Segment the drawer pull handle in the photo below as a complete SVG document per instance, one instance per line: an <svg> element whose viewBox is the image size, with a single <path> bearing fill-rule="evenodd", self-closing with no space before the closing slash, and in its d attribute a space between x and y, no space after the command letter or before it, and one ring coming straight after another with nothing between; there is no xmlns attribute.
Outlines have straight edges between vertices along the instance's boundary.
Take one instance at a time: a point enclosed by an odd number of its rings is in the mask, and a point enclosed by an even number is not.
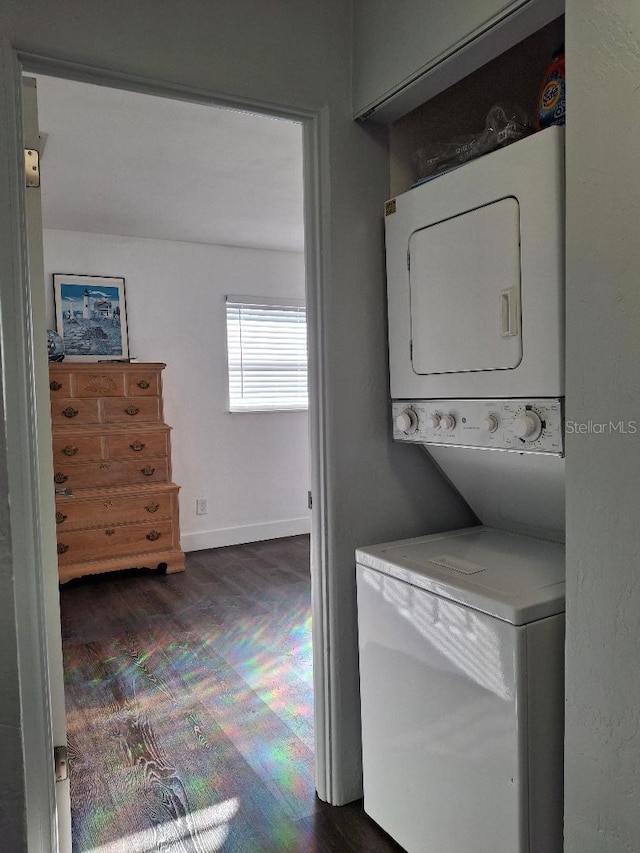
<svg viewBox="0 0 640 853"><path fill-rule="evenodd" d="M157 531L153 530L153 531L146 535L146 538L151 541L156 541L161 537L161 533Z"/></svg>
<svg viewBox="0 0 640 853"><path fill-rule="evenodd" d="M114 535L115 533L115 529L106 529L105 531L105 535L110 536Z"/></svg>
<svg viewBox="0 0 640 853"><path fill-rule="evenodd" d="M108 470L110 467L110 463L105 462L101 462L100 464L99 462L99 469L105 471L103 470Z"/></svg>
<svg viewBox="0 0 640 853"><path fill-rule="evenodd" d="M62 411L62 415L67 418L70 419L76 417L78 414L78 410L73 408L70 406L68 407Z"/></svg>
<svg viewBox="0 0 640 853"><path fill-rule="evenodd" d="M145 476L152 476L155 472L155 467L148 465L141 469L141 473Z"/></svg>
<svg viewBox="0 0 640 853"><path fill-rule="evenodd" d="M150 384L148 380L144 379L141 379L137 384L138 387L142 389L146 389L150 387Z"/></svg>
<svg viewBox="0 0 640 853"><path fill-rule="evenodd" d="M79 448L72 445L67 445L62 449L62 453L67 457L71 457L75 455L79 452Z"/></svg>
<svg viewBox="0 0 640 853"><path fill-rule="evenodd" d="M69 546L65 544L59 542L57 545L57 551L58 555L64 554L69 551Z"/></svg>
<svg viewBox="0 0 640 853"><path fill-rule="evenodd" d="M63 474L64 473L57 472L54 476L54 482L57 484L62 484L66 482L68 478L68 476Z"/></svg>
<svg viewBox="0 0 640 853"><path fill-rule="evenodd" d="M62 388L62 384L56 380L52 380L50 383L50 390L54 391L58 391Z"/></svg>
<svg viewBox="0 0 640 853"><path fill-rule="evenodd" d="M139 452L145 448L146 444L139 441L135 441L130 445L130 449L135 452Z"/></svg>
<svg viewBox="0 0 640 853"><path fill-rule="evenodd" d="M129 406L124 409L124 412L130 416L134 416L138 414L140 410L139 409L138 407L133 406Z"/></svg>
<svg viewBox="0 0 640 853"><path fill-rule="evenodd" d="M160 504L156 502L152 502L144 506L146 510L146 511L150 513L155 513L160 508Z"/></svg>
<svg viewBox="0 0 640 853"><path fill-rule="evenodd" d="M113 507L113 502L112 500L108 500L103 503L104 508L109 509Z"/></svg>
<svg viewBox="0 0 640 853"><path fill-rule="evenodd" d="M57 525L62 523L67 519L67 515L61 512L62 511L57 511L55 516Z"/></svg>

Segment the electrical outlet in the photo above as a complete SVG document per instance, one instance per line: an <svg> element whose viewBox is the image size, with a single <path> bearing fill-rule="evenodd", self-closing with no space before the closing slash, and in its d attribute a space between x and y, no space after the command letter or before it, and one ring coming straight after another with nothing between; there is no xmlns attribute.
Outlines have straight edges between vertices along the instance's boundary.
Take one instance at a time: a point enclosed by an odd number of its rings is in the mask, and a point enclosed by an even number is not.
<svg viewBox="0 0 640 853"><path fill-rule="evenodd" d="M201 499L196 499L196 515L206 515L208 512L207 499L203 498L199 498Z"/></svg>

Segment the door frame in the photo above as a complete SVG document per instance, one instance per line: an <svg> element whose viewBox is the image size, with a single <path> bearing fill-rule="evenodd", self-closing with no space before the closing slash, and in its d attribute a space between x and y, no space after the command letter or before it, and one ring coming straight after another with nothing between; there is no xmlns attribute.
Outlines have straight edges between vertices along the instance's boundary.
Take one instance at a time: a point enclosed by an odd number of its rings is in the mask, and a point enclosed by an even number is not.
<svg viewBox="0 0 640 853"><path fill-rule="evenodd" d="M40 536L38 454L35 419L38 408L49 403L36 396L34 380L34 343L32 334L23 160L21 75L25 71L209 105L233 108L296 121L303 126L305 261L309 351L309 427L311 486L313 496L311 569L316 788L321 799L332 803L339 788L340 760L332 751L332 684L339 666L331 640L331 610L327 538L327 385L325 329L325 280L329 241L329 108L301 108L235 97L78 64L20 51L3 39L0 45L0 102L6 118L0 143L8 154L8 162L0 165L0 191L4 190L11 218L0 231L0 261L7 274L0 281L0 331L2 346L8 472L18 648L18 669L21 686L22 724L29 851L56 851L55 784L53 780L50 693L46 629L46 607L43 573L44 555Z"/></svg>

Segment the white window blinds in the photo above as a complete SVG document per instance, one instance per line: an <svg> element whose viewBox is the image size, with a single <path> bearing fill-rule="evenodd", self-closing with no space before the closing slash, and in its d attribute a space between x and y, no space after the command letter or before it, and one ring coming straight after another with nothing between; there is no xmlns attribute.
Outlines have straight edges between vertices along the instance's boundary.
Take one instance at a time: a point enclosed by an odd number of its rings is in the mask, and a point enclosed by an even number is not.
<svg viewBox="0 0 640 853"><path fill-rule="evenodd" d="M304 409L308 407L306 313L304 303L297 300L227 296L226 308L230 411L258 411Z"/></svg>

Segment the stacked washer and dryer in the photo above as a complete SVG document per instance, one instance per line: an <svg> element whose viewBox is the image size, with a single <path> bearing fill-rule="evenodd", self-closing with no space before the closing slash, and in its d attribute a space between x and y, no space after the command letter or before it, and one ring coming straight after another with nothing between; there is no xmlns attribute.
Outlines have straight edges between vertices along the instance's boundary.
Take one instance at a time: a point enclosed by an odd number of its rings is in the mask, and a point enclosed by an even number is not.
<svg viewBox="0 0 640 853"><path fill-rule="evenodd" d="M359 549L356 555L362 722L364 810L410 853L559 853L562 849L563 771L564 573L564 491L563 418L564 371L563 128L552 127L436 178L388 202L385 211L389 316L389 348L394 440L423 446L470 505L481 523L476 527Z"/></svg>

